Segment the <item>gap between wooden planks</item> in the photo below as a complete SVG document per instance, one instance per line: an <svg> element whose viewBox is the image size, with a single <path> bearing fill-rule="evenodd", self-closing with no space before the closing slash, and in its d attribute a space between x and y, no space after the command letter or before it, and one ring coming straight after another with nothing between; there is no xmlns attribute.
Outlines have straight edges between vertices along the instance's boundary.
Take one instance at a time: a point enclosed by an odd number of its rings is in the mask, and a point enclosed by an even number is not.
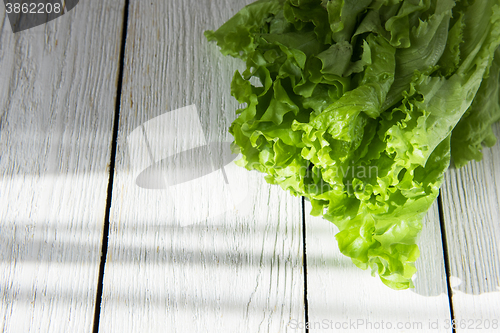
<svg viewBox="0 0 500 333"><path fill-rule="evenodd" d="M210 332L277 332L290 330L287 325L291 318L304 318L304 288L302 258L302 222L300 198L293 198L278 188L267 185L260 174L248 173L248 196L244 204L218 215L210 215L225 199L209 201L218 191L228 197L218 186L224 186L223 174L215 172L208 176L165 189L144 188L137 185L137 174L164 157L166 146L179 153L193 147L193 141L219 142L230 140L227 128L235 116L234 111L238 106L228 93L233 72L237 63L221 56L215 46L205 41L203 31L220 25L244 5L246 1L158 1L130 1L115 179L111 211L108 253L105 269L100 327L102 332ZM190 105L196 105L199 118L180 116L167 131L158 117ZM192 159L193 166L208 161ZM200 125L204 138L198 135Z"/></svg>
<svg viewBox="0 0 500 333"><path fill-rule="evenodd" d="M0 233L0 293L2 297L0 328L4 332L88 332L92 330L108 181L112 128L117 88L119 51L124 2L106 0L102 1L82 1L69 13L44 25L13 34L4 11L1 11L0 50Z"/></svg>
<svg viewBox="0 0 500 333"><path fill-rule="evenodd" d="M498 331L500 326L500 258L500 146L498 142L493 148L483 148L483 160L479 162L473 161L459 170L452 168L445 174L445 182L442 187L443 213L450 266L450 282L452 290L452 300L457 328L457 332ZM500 122L494 125L495 135L500 139Z"/></svg>

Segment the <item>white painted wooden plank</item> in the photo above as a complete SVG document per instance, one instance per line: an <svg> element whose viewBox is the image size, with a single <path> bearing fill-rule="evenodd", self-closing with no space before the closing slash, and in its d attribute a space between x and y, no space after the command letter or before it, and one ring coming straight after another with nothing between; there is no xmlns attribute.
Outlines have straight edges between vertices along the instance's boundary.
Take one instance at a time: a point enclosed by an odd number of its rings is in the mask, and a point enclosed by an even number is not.
<svg viewBox="0 0 500 333"><path fill-rule="evenodd" d="M60 18L29 30L13 34L4 11L0 10L0 265L0 331L7 332L90 332L92 328L109 170L110 153L118 73L119 55L123 15L123 1L103 0L80 1L75 9Z"/></svg>
<svg viewBox="0 0 500 333"><path fill-rule="evenodd" d="M302 258L301 199L292 197L279 188L267 185L261 175L230 164L198 178L188 173L204 169L210 162L198 148L209 142L233 141L227 130L239 105L230 95L230 83L234 70L244 65L233 59L221 56L216 45L205 41L203 30L217 28L251 0L196 1L143 1L133 0L130 5L117 157L111 214L108 255L105 269L100 332L283 332L292 331L287 325L291 318L304 318L304 288ZM180 170L166 170L170 163L177 164ZM186 181L177 185L173 173ZM193 109L199 117L193 116Z"/></svg>
<svg viewBox="0 0 500 333"><path fill-rule="evenodd" d="M457 332L475 331L480 330L491 332L500 330L500 180L500 144L492 148L483 150L484 157L481 162L472 162L460 169L450 169L445 178L445 184L442 190L443 202L443 210L450 265L450 280L453 293L452 297L454 312L457 322ZM500 124L496 123L495 128L495 135L500 138Z"/></svg>
<svg viewBox="0 0 500 333"><path fill-rule="evenodd" d="M335 237L338 230L334 224L318 217L306 216L306 244L309 321L310 332L320 332L328 329L339 332L451 332L451 329L445 329L446 320L450 318L449 302L447 294L446 279L437 204L436 202L427 214L419 241L421 255L416 264L418 270L414 282L416 288L400 291L396 291L387 287L377 278L372 277L369 271L360 270L346 257L340 253ZM310 205L307 201L306 212L310 211ZM294 322L293 325L297 326L306 324Z"/></svg>

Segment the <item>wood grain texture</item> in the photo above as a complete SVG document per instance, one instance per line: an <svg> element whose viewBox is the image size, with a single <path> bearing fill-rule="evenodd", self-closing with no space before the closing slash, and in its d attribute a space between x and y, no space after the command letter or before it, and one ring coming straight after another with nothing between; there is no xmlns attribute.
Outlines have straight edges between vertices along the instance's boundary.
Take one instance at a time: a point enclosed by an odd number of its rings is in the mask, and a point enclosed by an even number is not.
<svg viewBox="0 0 500 333"><path fill-rule="evenodd" d="M0 10L0 272L0 331L5 332L90 332L92 328L109 170L110 153L118 73L119 53L124 1L83 1L72 11L60 18L32 29L13 34L4 10Z"/></svg>
<svg viewBox="0 0 500 333"><path fill-rule="evenodd" d="M171 160L173 164L186 157L182 153L209 142L233 141L227 130L239 105L230 95L230 83L235 69L244 65L220 55L216 45L205 41L203 30L217 28L250 1L212 1L156 0L147 2L134 0L130 4L115 178L111 214L108 255L105 268L100 332L286 332L291 318L304 319L301 213L300 199L292 197L278 188L267 185L259 174L228 164L225 168L225 177L220 169L201 177L190 179L174 186L164 186L169 175L164 169L153 169L138 183L138 175L153 165L158 165L169 156L178 156ZM189 155L185 170L203 168L209 161L195 154ZM222 207L231 197L240 195L239 190L247 194L242 205ZM193 116L193 107L177 109L195 105L198 117Z"/></svg>
<svg viewBox="0 0 500 333"><path fill-rule="evenodd" d="M450 169L446 176L444 185L442 189L443 211L450 264L450 281L453 292L452 298L456 320L466 323L466 330L458 329L457 332L469 331L469 328L483 327L486 320L499 322L500 304L500 156L500 147L498 144L492 148L483 150L483 160L479 162L472 162L460 169ZM496 123L495 128L495 135L500 138L500 124Z"/></svg>
<svg viewBox="0 0 500 333"><path fill-rule="evenodd" d="M445 320L450 318L450 314L446 283L446 278L440 231L437 203L434 203L424 221L424 226L418 242L421 254L416 264L418 270L414 282L416 288L397 292L387 287L377 278L371 276L369 271L360 270L346 257L340 253L335 236L338 230L334 224L318 217L306 216L306 243L308 302L310 332L322 332L326 328L339 332L389 332L393 330L399 332L451 332L451 329L444 329ZM440 325L440 329L430 329L431 325L437 321ZM307 202L306 213L311 209Z"/></svg>

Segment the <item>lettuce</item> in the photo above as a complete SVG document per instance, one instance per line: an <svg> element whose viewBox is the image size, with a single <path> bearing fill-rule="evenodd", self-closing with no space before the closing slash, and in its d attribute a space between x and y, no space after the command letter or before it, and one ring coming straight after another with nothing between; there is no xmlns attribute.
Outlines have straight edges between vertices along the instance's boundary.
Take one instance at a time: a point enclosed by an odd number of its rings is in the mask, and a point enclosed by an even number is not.
<svg viewBox="0 0 500 333"><path fill-rule="evenodd" d="M362 269L368 268L392 289L405 289L413 286L411 279L416 270L414 264L419 255L417 240L424 216L436 198L452 156L456 166L461 166L473 159L480 160L482 145L491 146L497 141L490 126L500 118L500 0L265 0L259 0L245 7L217 30L204 33L209 40L217 42L223 53L246 61L245 72L235 71L230 93L245 107L237 111L238 116L229 129L234 138L234 147L244 157L238 162L249 170L257 170L266 174L266 180L296 195L304 196L312 203L312 215L320 215L338 226L337 241L341 252Z"/></svg>

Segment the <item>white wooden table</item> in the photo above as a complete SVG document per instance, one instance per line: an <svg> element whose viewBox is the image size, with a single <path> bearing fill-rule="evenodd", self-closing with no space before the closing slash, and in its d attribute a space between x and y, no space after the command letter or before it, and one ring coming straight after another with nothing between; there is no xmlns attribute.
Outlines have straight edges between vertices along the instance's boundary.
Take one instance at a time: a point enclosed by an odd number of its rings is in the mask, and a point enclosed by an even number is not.
<svg viewBox="0 0 500 333"><path fill-rule="evenodd" d="M421 253L414 290L392 291L339 253L334 236L336 227L322 219L309 217L309 204L265 183L261 174L239 170L232 163L205 176L169 187L152 167L162 159L210 142L232 141L227 131L238 105L230 95L230 81L234 70L243 66L237 61L220 55L216 45L206 42L202 31L218 27L251 0L82 0L71 12L44 25L13 34L3 8L0 12L0 289L1 300L0 329L4 332L339 332L451 332L450 319L457 322L456 332L500 332L500 146L484 150L484 160L459 170L448 170L439 200L428 213L420 240ZM185 107L183 113L167 113Z"/></svg>

